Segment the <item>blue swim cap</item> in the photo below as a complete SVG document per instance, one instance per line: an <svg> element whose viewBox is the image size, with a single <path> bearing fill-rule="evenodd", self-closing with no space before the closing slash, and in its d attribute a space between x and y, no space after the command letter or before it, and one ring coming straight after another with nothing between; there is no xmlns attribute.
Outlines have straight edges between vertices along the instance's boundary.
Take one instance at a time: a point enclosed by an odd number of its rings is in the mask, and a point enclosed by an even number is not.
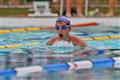
<svg viewBox="0 0 120 80"><path fill-rule="evenodd" d="M70 20L66 17L64 16L59 17L56 21L57 22L63 21L67 23L67 25L70 25L71 26Z"/></svg>

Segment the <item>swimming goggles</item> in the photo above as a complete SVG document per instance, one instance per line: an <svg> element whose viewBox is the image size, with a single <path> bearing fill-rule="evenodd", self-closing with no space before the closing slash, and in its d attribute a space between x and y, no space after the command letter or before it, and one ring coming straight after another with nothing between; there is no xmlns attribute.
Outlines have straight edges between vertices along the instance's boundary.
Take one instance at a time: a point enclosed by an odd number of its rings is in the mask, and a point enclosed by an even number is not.
<svg viewBox="0 0 120 80"><path fill-rule="evenodd" d="M65 26L56 26L55 29L58 30L68 30L66 29L71 28L71 27L67 25Z"/></svg>

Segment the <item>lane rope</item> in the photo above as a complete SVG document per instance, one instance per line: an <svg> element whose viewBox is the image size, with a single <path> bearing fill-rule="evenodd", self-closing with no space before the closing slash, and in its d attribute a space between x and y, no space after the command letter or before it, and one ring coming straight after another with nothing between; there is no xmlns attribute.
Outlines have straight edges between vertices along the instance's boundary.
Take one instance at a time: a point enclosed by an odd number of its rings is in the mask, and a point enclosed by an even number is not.
<svg viewBox="0 0 120 80"><path fill-rule="evenodd" d="M23 27L25 28L21 28L7 29L0 29L0 34L4 34L12 32L23 32L30 31L34 31L47 30L53 30L54 28L54 26L50 26L46 27L25 27L27 28ZM89 22L87 23L78 24L74 24L71 26L76 27L88 27L98 25L98 23L94 22Z"/></svg>
<svg viewBox="0 0 120 80"><path fill-rule="evenodd" d="M79 61L64 63L51 64L47 64L39 66L34 66L24 67L20 67L12 69L10 69L0 70L0 76L4 76L8 75L10 76L15 75L20 76L28 74L37 72L48 71L48 72L51 71L58 71L71 70L90 69L95 69L102 68L100 69L109 68L115 68L120 69L120 57L115 57L111 58L105 58L97 60L91 60Z"/></svg>

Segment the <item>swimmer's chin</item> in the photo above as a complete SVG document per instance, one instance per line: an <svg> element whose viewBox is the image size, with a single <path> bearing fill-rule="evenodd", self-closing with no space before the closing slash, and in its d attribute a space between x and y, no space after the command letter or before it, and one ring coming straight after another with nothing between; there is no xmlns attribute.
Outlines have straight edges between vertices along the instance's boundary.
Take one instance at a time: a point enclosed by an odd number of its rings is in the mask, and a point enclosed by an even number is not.
<svg viewBox="0 0 120 80"><path fill-rule="evenodd" d="M61 34L59 34L59 37L63 38L63 35Z"/></svg>

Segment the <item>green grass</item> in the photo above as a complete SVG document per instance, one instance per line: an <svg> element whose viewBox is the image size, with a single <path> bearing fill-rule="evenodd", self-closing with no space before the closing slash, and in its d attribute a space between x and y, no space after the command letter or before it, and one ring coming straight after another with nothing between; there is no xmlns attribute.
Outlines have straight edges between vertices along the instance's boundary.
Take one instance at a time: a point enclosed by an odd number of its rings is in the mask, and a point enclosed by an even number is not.
<svg viewBox="0 0 120 80"><path fill-rule="evenodd" d="M120 17L120 7L118 8L116 8L115 11L116 15L119 15Z"/></svg>
<svg viewBox="0 0 120 80"><path fill-rule="evenodd" d="M120 16L120 7L115 9L115 14L116 16ZM101 10L100 8L101 12L106 13L108 12L108 8L101 8Z"/></svg>
<svg viewBox="0 0 120 80"><path fill-rule="evenodd" d="M120 7L119 7L115 9L115 16L120 16ZM99 8L101 12L105 14L108 13L108 8ZM92 10L93 12L95 8L89 8L89 12L90 11Z"/></svg>
<svg viewBox="0 0 120 80"><path fill-rule="evenodd" d="M0 16L12 16L16 15L27 14L28 12L28 8L0 8Z"/></svg>
<svg viewBox="0 0 120 80"><path fill-rule="evenodd" d="M0 8L0 16L12 16L21 15L28 14L29 13L28 8ZM116 16L120 16L120 7L115 9L115 14ZM100 8L100 11L105 14L108 12L108 8ZM92 8L88 9L91 10L95 10Z"/></svg>
<svg viewBox="0 0 120 80"><path fill-rule="evenodd" d="M4 4L8 4L10 0L0 0L0 4L3 3ZM24 5L25 1L26 0L20 0L17 2L22 3L23 3ZM3 2L2 3L2 1L3 1Z"/></svg>

